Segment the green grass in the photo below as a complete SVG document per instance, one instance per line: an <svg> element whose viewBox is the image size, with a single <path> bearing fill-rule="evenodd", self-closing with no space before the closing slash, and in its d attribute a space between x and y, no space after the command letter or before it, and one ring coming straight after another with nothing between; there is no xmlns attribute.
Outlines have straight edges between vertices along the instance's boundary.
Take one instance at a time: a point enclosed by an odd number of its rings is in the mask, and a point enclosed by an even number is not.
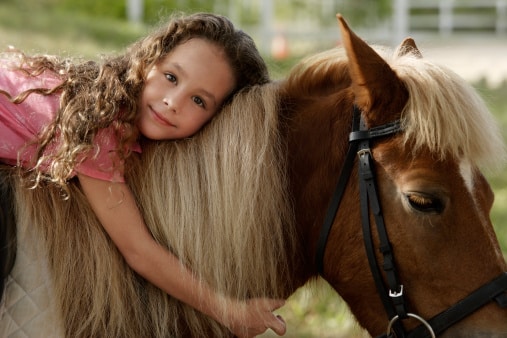
<svg viewBox="0 0 507 338"><path fill-rule="evenodd" d="M109 19L97 19L75 13L61 11L56 9L49 9L34 1L30 2L19 1L14 3L0 3L0 50L10 45L30 53L41 53L60 54L90 58L95 58L102 53L111 53L123 50L126 46L146 33L148 27L131 25L124 21Z"/></svg>
<svg viewBox="0 0 507 338"><path fill-rule="evenodd" d="M507 171L505 170L488 176L488 179L495 193L495 201L491 213L491 218L493 222L497 236L504 253L507 257L507 177ZM500 129L503 133L504 139L507 139L507 78L501 86L495 89L487 88L483 82L474 85L481 94L498 121Z"/></svg>
<svg viewBox="0 0 507 338"><path fill-rule="evenodd" d="M113 53L122 50L130 43L142 36L150 28L145 26L132 26L122 21L100 18L92 18L74 13L51 10L32 1L19 0L14 2L0 2L0 50L10 44L25 51L62 54L94 58L101 54ZM287 320L289 329L286 337L327 337L342 338L365 337L364 333L355 324L349 313L346 305L326 283L321 281L315 285L301 289L291 297L284 308L278 311ZM496 194L496 201L491 214L501 246L507 253L507 179L507 171L488 177ZM490 108L497 117L503 131L507 130L507 84L497 89L488 89L482 82L475 85L488 103ZM281 61L267 59L273 79L282 78L297 59ZM267 332L263 337L274 337L274 334Z"/></svg>

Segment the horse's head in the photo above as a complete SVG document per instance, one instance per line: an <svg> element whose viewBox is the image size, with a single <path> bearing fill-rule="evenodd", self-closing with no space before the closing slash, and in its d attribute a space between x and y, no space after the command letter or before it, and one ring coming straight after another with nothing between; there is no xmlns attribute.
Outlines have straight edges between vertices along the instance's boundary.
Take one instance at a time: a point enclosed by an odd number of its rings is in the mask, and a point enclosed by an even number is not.
<svg viewBox="0 0 507 338"><path fill-rule="evenodd" d="M479 168L495 164L503 155L503 145L498 129L480 98L466 82L455 74L424 59L412 40L408 39L391 56L372 48L354 34L340 17L344 51L334 51L311 58L297 66L282 87L282 101L289 117L289 165L298 226L303 230L309 257L323 256L323 276L344 298L361 324L374 336L386 332L388 322L393 316L410 314L407 320L400 321L408 332L422 323L411 314L419 316L427 321L464 299L467 310L475 303L468 296L507 271L507 267L494 233L489 214L493 201L493 193ZM453 325L443 333L451 337L484 335L503 337L507 336L507 309L497 305L507 298L505 276L493 296L480 293L473 296L484 300L477 311L465 311L464 319L456 318L457 324L445 323L450 314L430 322L437 334L441 331L434 326ZM355 163L336 214L325 215L346 155L354 107L362 117L362 126L350 137L358 140L358 150L354 153ZM362 228L368 218L371 224L373 252L380 270L377 287L366 253L368 238L364 241ZM361 220L360 195L362 190L370 206L366 219ZM328 239L319 231L329 217L332 225ZM385 272L382 266L389 266L390 255L394 256L395 273ZM392 301L405 301L405 308L391 306ZM386 235L379 229L379 223L385 223ZM376 133L390 135L369 138ZM381 210L377 210L376 194ZM391 243L392 250L388 250L387 241ZM454 315L462 309L453 308ZM364 181L358 184L358 174ZM358 160L362 169L356 169Z"/></svg>

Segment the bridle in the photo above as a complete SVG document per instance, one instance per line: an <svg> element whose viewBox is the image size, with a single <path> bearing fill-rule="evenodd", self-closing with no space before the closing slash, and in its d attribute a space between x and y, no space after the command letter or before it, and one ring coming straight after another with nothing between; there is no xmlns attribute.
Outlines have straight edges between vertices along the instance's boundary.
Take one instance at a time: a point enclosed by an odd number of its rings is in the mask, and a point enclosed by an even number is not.
<svg viewBox="0 0 507 338"><path fill-rule="evenodd" d="M448 309L427 320L416 314L408 312L404 295L407 291L400 282L397 272L393 249L389 240L384 221L378 195L370 143L373 140L397 134L402 130L400 120L368 129L365 124L359 108L354 104L352 130L349 136L349 147L336 188L325 216L324 222L318 239L316 257L316 264L320 275L324 275L324 254L329 235L352 170L357 155L359 170L358 169L363 238L370 267L376 287L386 312L389 321L386 333L377 338L395 337L399 338L434 337L490 302L494 300L503 308L507 308L507 272L503 273ZM373 215L380 244L379 249L383 257L382 268L385 278L385 282L376 258L370 222L370 210ZM408 333L401 321L408 318L413 318L421 322L419 326Z"/></svg>

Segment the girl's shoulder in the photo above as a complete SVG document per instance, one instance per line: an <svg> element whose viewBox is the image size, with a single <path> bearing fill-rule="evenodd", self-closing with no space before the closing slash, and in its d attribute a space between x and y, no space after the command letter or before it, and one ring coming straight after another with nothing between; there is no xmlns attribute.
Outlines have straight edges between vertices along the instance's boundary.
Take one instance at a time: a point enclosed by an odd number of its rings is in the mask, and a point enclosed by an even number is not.
<svg viewBox="0 0 507 338"><path fill-rule="evenodd" d="M27 90L34 89L51 89L63 83L61 77L51 71L46 70L39 74L34 75L22 69L15 68L15 64L10 60L6 60L0 59L0 88L9 93L11 96L15 96Z"/></svg>
<svg viewBox="0 0 507 338"><path fill-rule="evenodd" d="M47 125L54 117L59 108L60 95L56 93L49 95L43 95L35 91L26 96L20 104L13 103L9 98L14 98L26 91L37 89L51 89L61 84L62 80L55 74L49 71L43 72L37 75L31 75L27 72L18 68L14 60L0 58L0 112L4 119L9 119L11 127L17 126L21 129L31 130L35 134L39 132L43 126Z"/></svg>

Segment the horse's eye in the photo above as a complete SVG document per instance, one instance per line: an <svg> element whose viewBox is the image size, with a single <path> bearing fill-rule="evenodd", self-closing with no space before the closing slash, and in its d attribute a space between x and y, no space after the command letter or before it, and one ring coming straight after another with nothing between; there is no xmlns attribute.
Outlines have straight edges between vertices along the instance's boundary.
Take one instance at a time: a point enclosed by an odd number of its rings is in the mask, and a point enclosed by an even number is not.
<svg viewBox="0 0 507 338"><path fill-rule="evenodd" d="M440 213L444 210L444 205L442 201L437 197L419 193L407 193L406 196L408 202L411 207L417 211L425 213Z"/></svg>

